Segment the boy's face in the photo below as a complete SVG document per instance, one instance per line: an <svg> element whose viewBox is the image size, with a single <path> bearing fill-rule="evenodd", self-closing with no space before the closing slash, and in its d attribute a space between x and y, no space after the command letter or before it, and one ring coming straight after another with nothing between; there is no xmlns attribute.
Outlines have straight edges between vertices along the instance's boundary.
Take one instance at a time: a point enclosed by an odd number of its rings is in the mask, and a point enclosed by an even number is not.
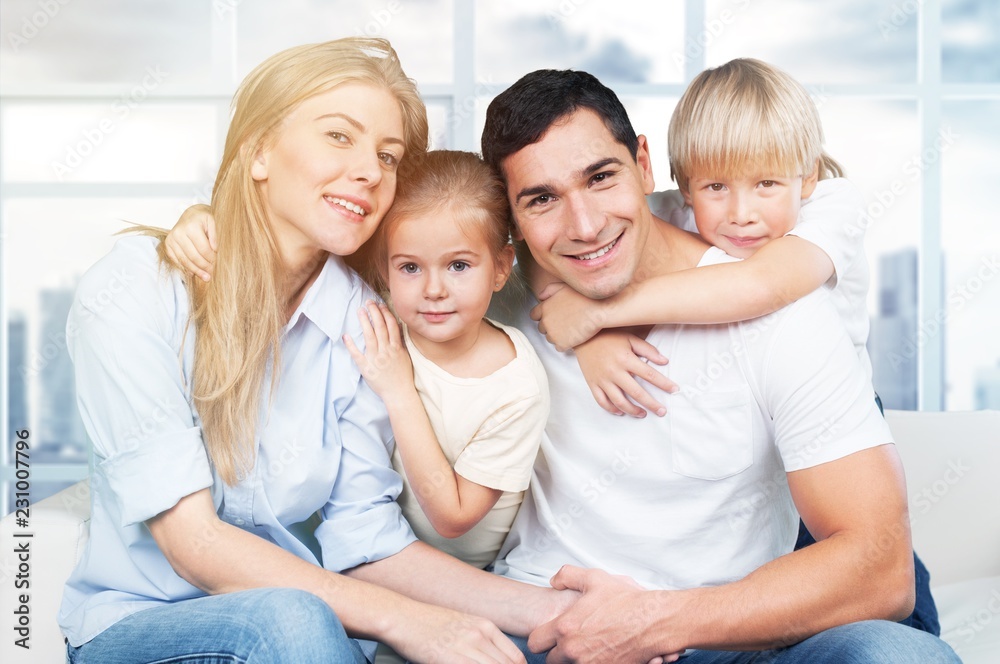
<svg viewBox="0 0 1000 664"><path fill-rule="evenodd" d="M539 141L523 148L504 160L508 196L516 223L516 239L524 239L539 268L561 280L578 292L592 299L604 299L617 293L630 283L643 255L653 221L644 197L654 189L646 139L640 135L638 155L631 155L625 146L617 142L600 117L590 109L581 109L551 126Z"/></svg>
<svg viewBox="0 0 1000 664"><path fill-rule="evenodd" d="M802 200L809 197L815 188L818 173L793 177L762 174L753 176L727 177L714 177L711 173L697 172L689 179L688 190L683 192L685 200L692 208L700 235L707 241L734 257L747 258L766 243L789 232L796 224Z"/></svg>

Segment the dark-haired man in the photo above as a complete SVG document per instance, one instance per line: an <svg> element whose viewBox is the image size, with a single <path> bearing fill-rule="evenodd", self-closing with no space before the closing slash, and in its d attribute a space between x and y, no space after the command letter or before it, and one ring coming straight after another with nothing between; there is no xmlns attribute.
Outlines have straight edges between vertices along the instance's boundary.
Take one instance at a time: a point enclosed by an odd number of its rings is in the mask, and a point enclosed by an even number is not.
<svg viewBox="0 0 1000 664"><path fill-rule="evenodd" d="M522 308L515 320L534 343L548 371L553 404L530 492L497 565L498 572L518 580L584 590L584 596L568 613L536 630L529 641L534 650L551 650L550 661L644 661L689 650L689 662L955 662L954 652L935 637L889 622L906 616L913 607L913 572L904 480L892 440L838 316L823 294L817 292L773 314L746 323L693 327L655 326L646 339L671 358L671 379L684 386L710 375L702 390L683 390L671 400L669 417L634 420L609 416L594 401L573 356L551 348ZM654 184L646 139L636 135L617 96L587 73L545 70L527 75L491 103L483 136L484 157L506 181L518 237L531 253L523 258L535 284L557 279L590 298L609 298L636 280L728 259L718 249L653 217L644 201ZM799 512L820 543L793 554ZM630 576L648 591L607 573Z"/></svg>

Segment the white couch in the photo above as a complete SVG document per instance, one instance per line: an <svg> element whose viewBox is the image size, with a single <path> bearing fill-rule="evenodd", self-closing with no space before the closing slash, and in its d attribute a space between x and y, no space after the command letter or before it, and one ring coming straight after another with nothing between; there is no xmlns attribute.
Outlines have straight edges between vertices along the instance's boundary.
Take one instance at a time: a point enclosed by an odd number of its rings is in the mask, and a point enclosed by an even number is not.
<svg viewBox="0 0 1000 664"><path fill-rule="evenodd" d="M906 469L915 547L931 572L931 583L940 613L943 638L953 646L966 664L997 664L1000 660L1000 411L917 413L890 411L886 413ZM6 664L29 662L35 664L63 662L66 650L55 619L63 585L85 546L89 533L89 488L83 481L31 507L30 607L31 625L30 651L14 645L17 635L12 633L19 592L13 588L19 562L15 553L17 527L12 514L0 521L0 660Z"/></svg>

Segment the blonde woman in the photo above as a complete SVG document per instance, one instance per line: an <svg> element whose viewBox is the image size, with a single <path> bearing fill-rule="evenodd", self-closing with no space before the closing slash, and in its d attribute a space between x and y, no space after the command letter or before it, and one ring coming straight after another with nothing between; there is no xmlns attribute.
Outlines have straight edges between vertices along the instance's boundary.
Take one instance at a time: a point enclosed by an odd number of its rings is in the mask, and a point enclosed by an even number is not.
<svg viewBox="0 0 1000 664"><path fill-rule="evenodd" d="M59 618L72 662L364 662L374 648L365 638L383 640L409 659L423 661L524 661L501 630L523 635L570 600L554 592L516 584L474 569L416 542L395 501L401 485L389 462L389 429L383 403L367 388L342 341L342 335L362 338L356 313L371 293L342 260L369 238L393 201L398 165L427 149L426 110L387 41L354 38L290 49L263 62L241 85L213 193L218 255L211 283L188 279L167 265L161 237L127 236L84 276L68 321L81 410L95 450L91 541L66 587ZM128 287L108 301L102 295L111 275L126 275ZM470 599L462 590L472 584L479 592ZM320 524L305 525L318 513Z"/></svg>

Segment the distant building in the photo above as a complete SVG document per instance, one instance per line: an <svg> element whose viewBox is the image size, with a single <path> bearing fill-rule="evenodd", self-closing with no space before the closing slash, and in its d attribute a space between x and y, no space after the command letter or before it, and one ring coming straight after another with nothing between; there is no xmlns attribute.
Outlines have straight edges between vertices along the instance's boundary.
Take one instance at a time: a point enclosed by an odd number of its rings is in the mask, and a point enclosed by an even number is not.
<svg viewBox="0 0 1000 664"><path fill-rule="evenodd" d="M1000 410L1000 363L994 367L987 367L979 369L976 375L975 398L975 408L978 410L990 409L995 410Z"/></svg>
<svg viewBox="0 0 1000 664"><path fill-rule="evenodd" d="M40 316L39 337L32 368L37 370L38 390L39 394L37 434L33 456L33 461L47 463L73 463L87 460L88 452L87 436L77 407L73 366L67 350L66 339L66 323L74 295L74 288L45 289L40 292Z"/></svg>
<svg viewBox="0 0 1000 664"><path fill-rule="evenodd" d="M7 387L8 441L17 441L15 431L30 428L28 404L28 387L26 366L27 358L27 322L23 315L11 311L8 322L8 383Z"/></svg>
<svg viewBox="0 0 1000 664"><path fill-rule="evenodd" d="M918 324L918 254L915 248L883 255L879 259L878 278L879 286L877 314L872 318L868 346L872 362L874 386L885 408L904 410L918 410L918 361L919 351Z"/></svg>

